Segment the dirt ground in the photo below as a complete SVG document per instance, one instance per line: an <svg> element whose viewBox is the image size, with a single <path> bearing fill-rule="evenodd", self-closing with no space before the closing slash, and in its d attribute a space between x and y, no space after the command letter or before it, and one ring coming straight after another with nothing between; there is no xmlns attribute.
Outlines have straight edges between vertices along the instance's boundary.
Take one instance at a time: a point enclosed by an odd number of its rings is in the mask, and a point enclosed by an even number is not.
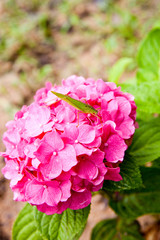
<svg viewBox="0 0 160 240"><path fill-rule="evenodd" d="M4 146L2 142L2 136L5 130L5 125L7 121L12 119L15 112L25 104L30 104L33 100L33 96L36 90L44 85L45 81L50 81L53 83L60 83L62 79L74 74L81 75L85 77L101 78L107 80L110 67L121 57L131 57L135 58L138 44L145 34L159 19L160 2L157 0L139 1L133 0L111 1L98 0L88 1L78 0L78 5L75 0L70 2L48 0L42 4L37 0L33 1L15 0L0 0L0 117L0 151L4 151ZM13 223L18 213L24 204L20 202L14 202L12 192L9 187L9 181L4 178L0 171L0 240L11 240L11 231ZM92 200L92 206L87 225L85 231L79 240L90 240L91 230L97 222L103 219L115 217L115 213L109 208L105 199L99 195L95 195ZM146 240L160 240L160 218L153 216L144 216L138 219L141 225L141 230ZM131 65L129 70L123 77L123 81L134 76L136 64ZM0 170L4 165L4 161L1 157L0 162Z"/></svg>

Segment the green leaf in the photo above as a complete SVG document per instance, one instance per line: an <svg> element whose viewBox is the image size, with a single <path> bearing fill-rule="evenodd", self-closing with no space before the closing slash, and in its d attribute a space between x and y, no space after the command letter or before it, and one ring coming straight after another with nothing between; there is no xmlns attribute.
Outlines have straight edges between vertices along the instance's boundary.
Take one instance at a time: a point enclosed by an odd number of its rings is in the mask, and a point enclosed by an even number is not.
<svg viewBox="0 0 160 240"><path fill-rule="evenodd" d="M153 81L157 81L158 80L156 75L154 73L147 69L143 69L141 68L139 69L138 70L136 75L138 82L139 84L140 82L140 84L144 82L150 82L148 83L152 82L153 85Z"/></svg>
<svg viewBox="0 0 160 240"><path fill-rule="evenodd" d="M160 118L155 118L139 127L139 129L136 129L134 136L132 145L129 147L128 151L131 156L136 159L137 164L142 165L148 162L155 160L159 157L160 157Z"/></svg>
<svg viewBox="0 0 160 240"><path fill-rule="evenodd" d="M107 180L105 180L103 186L103 190L110 191L121 191L125 190L134 189L140 187L142 184L141 176L140 172L136 159L127 154L126 153L123 161L120 165L120 174L122 177L124 179L118 182Z"/></svg>
<svg viewBox="0 0 160 240"><path fill-rule="evenodd" d="M127 191L124 194L120 195L116 195L116 199L114 199L110 200L110 205L114 210L117 214L124 218L129 219L135 219L140 216L146 214L160 214L160 206L159 202L160 196L160 168L153 168L141 167L141 170L143 182L143 188L137 189L133 192Z"/></svg>
<svg viewBox="0 0 160 240"><path fill-rule="evenodd" d="M13 240L43 240L43 239L40 234L36 227L36 223L34 219L33 211L33 207L31 205L27 204L26 205L23 209L22 209L17 218L13 226L12 235Z"/></svg>
<svg viewBox="0 0 160 240"><path fill-rule="evenodd" d="M82 209L76 210L74 210L68 209L61 214L46 215L46 214L39 211L35 208L35 210L34 214L37 225L38 230L40 231L44 239L49 240L70 240L74 239L74 240L78 239L83 231L87 221L88 215L90 210L90 206L87 207Z"/></svg>
<svg viewBox="0 0 160 240"><path fill-rule="evenodd" d="M156 167L145 167L144 166L140 167L140 168L142 175L143 185L144 185L142 189L137 190L137 192L154 192L159 191L160 193L160 169Z"/></svg>
<svg viewBox="0 0 160 240"><path fill-rule="evenodd" d="M156 113L160 113L160 83L158 82L154 82L154 84L151 80L150 82L144 82L139 85L135 84L121 84L122 91L130 93L135 97L135 102L137 106L137 111L141 111L143 115L143 112L152 114Z"/></svg>
<svg viewBox="0 0 160 240"><path fill-rule="evenodd" d="M134 221L130 221L119 219L111 219L109 220L104 220L98 223L94 228L92 232L91 240L142 240L144 239L141 235L139 231L140 229L138 222Z"/></svg>
<svg viewBox="0 0 160 240"><path fill-rule="evenodd" d="M121 58L121 59L117 61L111 69L109 73L108 81L113 82L117 84L118 84L118 82L121 76L124 72L127 67L133 60L130 58Z"/></svg>
<svg viewBox="0 0 160 240"><path fill-rule="evenodd" d="M158 29L153 29L147 36L142 43L139 49L138 56L138 62L139 68L147 71L148 73L150 70L151 74L154 74L156 80L159 80L159 72L160 54L160 29L156 28ZM146 81L150 81L150 79L148 78L146 78ZM147 77L147 75L145 76ZM153 78L152 79L153 81Z"/></svg>
<svg viewBox="0 0 160 240"><path fill-rule="evenodd" d="M159 82L160 78L160 28L156 28L151 31L144 40L141 45L138 52L138 57L137 57L139 69L138 68L136 79L137 77L137 82L131 82L130 84L126 83L121 84L122 90L130 93L135 96L135 101L137 106L138 118L143 119L144 119L144 117L143 112L148 114L160 113L160 86Z"/></svg>
<svg viewBox="0 0 160 240"><path fill-rule="evenodd" d="M160 168L160 156L159 158L153 161L152 163L152 167Z"/></svg>

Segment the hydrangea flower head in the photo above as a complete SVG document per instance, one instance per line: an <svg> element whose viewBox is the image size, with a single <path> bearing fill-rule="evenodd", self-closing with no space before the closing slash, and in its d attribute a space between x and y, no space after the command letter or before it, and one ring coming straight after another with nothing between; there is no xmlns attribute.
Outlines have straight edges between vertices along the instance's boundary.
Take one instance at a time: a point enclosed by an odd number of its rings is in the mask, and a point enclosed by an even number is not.
<svg viewBox="0 0 160 240"><path fill-rule="evenodd" d="M50 83L46 83L46 87L38 90L35 96L34 101L30 106L23 106L21 110L16 113L14 120L7 123L7 130L4 134L3 140L7 151L0 154L4 156L6 164L2 171L5 177L11 180L10 185L13 191L15 200L20 201L27 201L32 205L36 205L39 210L48 214L61 213L68 208L75 210L88 206L91 201L91 192L97 191L102 188L104 180L118 181L122 180L119 164L123 161L125 151L128 147L126 143L134 134L135 128L136 107L133 96L127 93L123 93L120 88L113 83L105 82L100 79L96 81L90 78L86 79L82 77L72 76L62 81L62 86L54 86ZM98 115L89 114L79 111L69 104L55 96L51 91L61 93L88 104L98 111Z"/></svg>

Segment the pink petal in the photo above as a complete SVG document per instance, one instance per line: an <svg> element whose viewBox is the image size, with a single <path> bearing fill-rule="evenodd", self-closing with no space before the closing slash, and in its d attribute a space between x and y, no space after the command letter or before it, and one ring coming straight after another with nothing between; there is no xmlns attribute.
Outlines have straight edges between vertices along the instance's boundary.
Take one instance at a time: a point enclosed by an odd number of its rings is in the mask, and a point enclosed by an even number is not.
<svg viewBox="0 0 160 240"><path fill-rule="evenodd" d="M40 106L37 104L33 103L29 108L29 112L32 118L36 120L37 120L38 124L41 124L39 125L47 123L50 117L50 110L45 106Z"/></svg>
<svg viewBox="0 0 160 240"><path fill-rule="evenodd" d="M109 102L108 105L107 111L112 115L112 120L114 118L117 112L118 108L118 102L115 100L113 100Z"/></svg>
<svg viewBox="0 0 160 240"><path fill-rule="evenodd" d="M114 99L115 98L114 94L115 93L111 91L109 92L104 94L102 100L103 103L103 99L104 100L108 102ZM103 105L104 104L102 104L102 105Z"/></svg>
<svg viewBox="0 0 160 240"><path fill-rule="evenodd" d="M76 192L84 192L86 189L86 187L84 183L85 180L79 177L78 176L76 172L76 176L72 178L72 190Z"/></svg>
<svg viewBox="0 0 160 240"><path fill-rule="evenodd" d="M67 180L69 181L66 181L62 182L60 186L62 193L61 201L63 202L67 200L71 195L71 181Z"/></svg>
<svg viewBox="0 0 160 240"><path fill-rule="evenodd" d="M54 121L52 121L48 123L43 126L43 131L46 132L51 131L54 124Z"/></svg>
<svg viewBox="0 0 160 240"><path fill-rule="evenodd" d="M43 132L43 128L42 126L46 124L49 120L50 116L50 111L47 107L43 106L39 106L38 104L33 103L29 108L29 116L27 118L25 123L25 127L27 134L28 135L32 137L38 136L39 135Z"/></svg>
<svg viewBox="0 0 160 240"><path fill-rule="evenodd" d="M61 198L62 193L61 192L61 191L58 185L60 184L55 184L55 182L53 181L47 185L46 184L46 188L43 195L44 195L45 200L46 204L50 205L48 206L53 206L57 205Z"/></svg>
<svg viewBox="0 0 160 240"><path fill-rule="evenodd" d="M102 113L102 118L103 122L105 122L109 120L112 120L112 116L107 110L103 110L102 108L101 115Z"/></svg>
<svg viewBox="0 0 160 240"><path fill-rule="evenodd" d="M54 151L57 150L61 150L64 146L64 144L59 134L54 130L50 133L47 133L45 137L45 139L46 143L50 145L50 147L51 145Z"/></svg>
<svg viewBox="0 0 160 240"><path fill-rule="evenodd" d="M57 177L61 174L62 170L62 163L60 159L59 158L59 157L53 155L51 158L49 163L48 164L44 164L41 166L40 167L41 170L43 175L44 175L44 177L51 179L53 179Z"/></svg>
<svg viewBox="0 0 160 240"><path fill-rule="evenodd" d="M77 126L76 125L78 124L70 124L66 125L64 130L63 137L65 137L73 140L73 141L77 140L79 132Z"/></svg>
<svg viewBox="0 0 160 240"><path fill-rule="evenodd" d="M126 139L130 138L134 133L135 129L134 123L132 119L130 118L126 119L124 119L122 123L118 126L116 128L117 133L123 138Z"/></svg>
<svg viewBox="0 0 160 240"><path fill-rule="evenodd" d="M60 174L57 178L56 177L57 181L62 181L60 182L67 181L71 178L71 171L67 171L69 172L62 172L61 175Z"/></svg>
<svg viewBox="0 0 160 240"><path fill-rule="evenodd" d="M95 129L89 125L85 124L81 125L79 128L79 132L78 141L82 143L87 144L93 142L95 138Z"/></svg>
<svg viewBox="0 0 160 240"><path fill-rule="evenodd" d="M102 80L103 79L98 79L96 83L98 92L103 93L105 93L109 91L110 89L110 88L107 83Z"/></svg>
<svg viewBox="0 0 160 240"><path fill-rule="evenodd" d="M38 205L35 204L37 208L39 211L44 213L48 215L50 215L54 214L58 212L58 206L50 206L45 203L44 204Z"/></svg>
<svg viewBox="0 0 160 240"><path fill-rule="evenodd" d="M91 180L97 177L98 173L98 169L93 162L92 162L87 159L83 161L80 161L78 165L76 167L76 171L79 177L83 178L84 179Z"/></svg>
<svg viewBox="0 0 160 240"><path fill-rule="evenodd" d="M86 86L84 85L80 85L79 87L78 85L76 92L79 98L86 98Z"/></svg>
<svg viewBox="0 0 160 240"><path fill-rule="evenodd" d="M35 118L28 117L28 118L25 125L26 133L28 136L33 137L40 135L43 131L42 127L40 126Z"/></svg>
<svg viewBox="0 0 160 240"><path fill-rule="evenodd" d="M103 186L104 176L100 175L98 175L97 178L91 181L92 184L90 190L92 191L96 191L92 189L96 189L95 188L97 189L98 188L96 187L100 187L98 186L102 184ZM98 189L98 191L99 189L101 188Z"/></svg>
<svg viewBox="0 0 160 240"><path fill-rule="evenodd" d="M70 204L70 199L65 202L62 202L61 204L61 202L55 206L50 206L44 203L45 204L39 205L38 204L37 209L42 212L46 213L47 215L51 215L56 213L59 214L60 214L68 208Z"/></svg>
<svg viewBox="0 0 160 240"><path fill-rule="evenodd" d="M36 170L38 168L41 162L36 158L33 158L32 161L32 165Z"/></svg>
<svg viewBox="0 0 160 240"><path fill-rule="evenodd" d="M103 187L103 182L104 178L105 177L101 178L101 180L100 184L95 186L96 185L92 185L91 191L94 192L98 191L99 190Z"/></svg>
<svg viewBox="0 0 160 240"><path fill-rule="evenodd" d="M44 199L43 194L45 189L43 185L39 184L38 183L36 180L32 180L32 181L28 183L26 187L26 191L25 193L26 199L29 203L39 205L44 203L45 201L45 197Z"/></svg>
<svg viewBox="0 0 160 240"><path fill-rule="evenodd" d="M62 150L58 152L58 157L62 163L63 169L64 171L68 171L74 166L77 164L76 153L74 147L72 145L66 144L65 148Z"/></svg>
<svg viewBox="0 0 160 240"><path fill-rule="evenodd" d="M44 164L50 161L50 159L53 153L53 149L52 146L51 146L47 143L46 142L42 142L37 150L34 154L40 162Z"/></svg>
<svg viewBox="0 0 160 240"><path fill-rule="evenodd" d="M110 121L106 121L105 125L103 127L103 132L102 139L103 143L107 142L108 138L115 133L116 124L112 121L108 120Z"/></svg>
<svg viewBox="0 0 160 240"><path fill-rule="evenodd" d="M79 155L87 154L85 155L91 155L93 150L91 149L89 149L81 144L77 143L79 144L74 144L74 146L76 153L77 157Z"/></svg>
<svg viewBox="0 0 160 240"><path fill-rule="evenodd" d="M69 207L71 209L75 210L84 208L88 206L91 202L91 192L86 190L86 191L80 193L78 192L72 192L71 203Z"/></svg>
<svg viewBox="0 0 160 240"><path fill-rule="evenodd" d="M35 158L34 153L37 149L36 145L32 144L26 144L26 146L24 148L24 152L27 157L34 158L34 156Z"/></svg>
<svg viewBox="0 0 160 240"><path fill-rule="evenodd" d="M10 186L11 188L15 185L21 180L22 180L22 179L24 175L22 174L17 174L17 176L15 178L11 179Z"/></svg>
<svg viewBox="0 0 160 240"><path fill-rule="evenodd" d="M104 152L103 152L99 150L98 150L94 152L93 152L91 156L89 158L90 162L91 161L97 166L100 164L102 164L104 159Z"/></svg>
<svg viewBox="0 0 160 240"><path fill-rule="evenodd" d="M128 115L131 113L131 105L129 101L124 97L116 97L116 99L118 102L118 107L120 111L121 112L125 115L127 116Z"/></svg>
<svg viewBox="0 0 160 240"><path fill-rule="evenodd" d="M6 161L6 165L5 166L2 170L3 175L4 173L5 178L9 179L13 179L18 177L19 179L19 176L22 176L18 174L20 173L18 173L20 169L19 165L16 161L12 160L8 161Z"/></svg>
<svg viewBox="0 0 160 240"><path fill-rule="evenodd" d="M115 168L111 168L107 167L107 171L108 170L105 176L105 180L119 181L123 179L122 178L120 174L119 175L120 171L120 168L119 167Z"/></svg>
<svg viewBox="0 0 160 240"><path fill-rule="evenodd" d="M106 146L105 153L105 157L108 162L113 162L115 163L119 161L123 161L124 155L124 153L127 148L127 146L122 138L117 135L112 135L108 140L107 142L108 146Z"/></svg>
<svg viewBox="0 0 160 240"><path fill-rule="evenodd" d="M7 142L18 144L20 142L21 136L20 138L20 133L19 132L14 130L15 129L8 129L8 131L4 133L3 138L4 141L9 141Z"/></svg>
<svg viewBox="0 0 160 240"><path fill-rule="evenodd" d="M57 118L59 121L60 122L64 121L65 122L73 122L75 118L75 114L73 110L68 107L62 107L62 108L57 114Z"/></svg>
<svg viewBox="0 0 160 240"><path fill-rule="evenodd" d="M53 104L58 101L57 95L56 97L51 91L49 91L46 98L45 98L44 102L45 102L47 106L49 106Z"/></svg>
<svg viewBox="0 0 160 240"><path fill-rule="evenodd" d="M98 175L98 176L90 182L94 183L93 184L97 186L98 185L103 184L104 179L104 175L105 175L107 171L107 167L103 164L105 163L101 163L98 167L98 172L99 170Z"/></svg>
<svg viewBox="0 0 160 240"><path fill-rule="evenodd" d="M96 148L100 147L101 143L101 137L98 137L94 139L91 143L90 143L86 145L90 148Z"/></svg>

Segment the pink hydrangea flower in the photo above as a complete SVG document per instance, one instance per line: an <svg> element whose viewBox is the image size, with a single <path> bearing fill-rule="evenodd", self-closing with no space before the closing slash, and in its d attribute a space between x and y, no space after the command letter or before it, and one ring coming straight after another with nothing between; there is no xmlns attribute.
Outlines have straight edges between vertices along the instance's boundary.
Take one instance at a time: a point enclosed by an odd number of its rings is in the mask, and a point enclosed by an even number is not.
<svg viewBox="0 0 160 240"><path fill-rule="evenodd" d="M47 214L61 213L68 208L73 210L83 208L89 205L91 201L91 192L98 191L103 185L104 180L118 181L122 180L119 164L123 161L125 151L128 147L126 143L130 141L134 133L135 129L136 106L134 102L134 97L130 94L121 92L120 86L118 89L114 83L105 82L100 79L96 81L90 78L86 79L82 77L72 76L62 81L62 86L54 86L50 83L46 83L46 87L38 90L35 96L35 101L29 106L24 106L20 111L16 113L14 120L7 123L7 130L4 134L3 140L7 151L0 154L4 156L6 164L2 171L5 177L11 180L11 187L14 193L14 199L18 201L26 201L35 206L41 211ZM76 99L89 104L98 110L98 116L81 112L62 100L53 95L51 90L68 95Z"/></svg>

